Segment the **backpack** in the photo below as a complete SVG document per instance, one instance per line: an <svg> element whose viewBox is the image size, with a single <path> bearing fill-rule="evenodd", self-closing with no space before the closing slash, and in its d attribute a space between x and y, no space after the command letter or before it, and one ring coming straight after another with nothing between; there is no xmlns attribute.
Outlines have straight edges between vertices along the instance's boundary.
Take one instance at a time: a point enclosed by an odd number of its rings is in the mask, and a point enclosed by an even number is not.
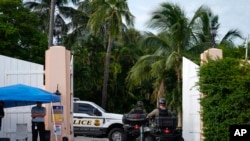
<svg viewBox="0 0 250 141"><path fill-rule="evenodd" d="M142 108L135 108L131 114L143 114L144 113Z"/></svg>

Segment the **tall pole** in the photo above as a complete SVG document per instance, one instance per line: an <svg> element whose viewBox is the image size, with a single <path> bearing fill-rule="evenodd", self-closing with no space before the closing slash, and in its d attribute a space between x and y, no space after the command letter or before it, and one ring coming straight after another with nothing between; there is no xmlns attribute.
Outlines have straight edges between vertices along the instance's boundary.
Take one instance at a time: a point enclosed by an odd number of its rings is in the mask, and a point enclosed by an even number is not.
<svg viewBox="0 0 250 141"><path fill-rule="evenodd" d="M55 1L57 0L51 0L50 16L49 31L48 48L50 48L53 44L53 34L54 24L54 20L55 6Z"/></svg>
<svg viewBox="0 0 250 141"><path fill-rule="evenodd" d="M246 39L245 46L246 50L245 55L245 59L247 62L248 58L248 43L250 34L249 36L248 34L248 37Z"/></svg>
<svg viewBox="0 0 250 141"><path fill-rule="evenodd" d="M212 42L212 47L215 48L216 48L216 44L215 40L217 29L215 26L212 26L210 30L211 30Z"/></svg>

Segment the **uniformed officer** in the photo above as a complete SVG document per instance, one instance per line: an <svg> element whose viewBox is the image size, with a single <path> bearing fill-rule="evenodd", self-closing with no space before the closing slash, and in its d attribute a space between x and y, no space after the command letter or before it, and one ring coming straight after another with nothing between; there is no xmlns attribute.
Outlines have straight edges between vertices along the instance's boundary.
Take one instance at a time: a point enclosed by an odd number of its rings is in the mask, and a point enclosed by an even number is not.
<svg viewBox="0 0 250 141"><path fill-rule="evenodd" d="M143 107L143 102L141 101L137 101L137 107L132 109L131 110L129 113L130 114L146 114L147 113L145 109Z"/></svg>
<svg viewBox="0 0 250 141"><path fill-rule="evenodd" d="M40 141L45 141L45 127L44 118L46 114L46 108L44 107L42 107L42 102L37 102L37 105L33 107L32 107L31 111L32 121L32 141L37 141L38 134L39 132Z"/></svg>
<svg viewBox="0 0 250 141"><path fill-rule="evenodd" d="M157 116L172 116L172 113L168 110L166 106L166 102L165 98L160 98L158 102L158 108L155 109L147 115L147 119Z"/></svg>

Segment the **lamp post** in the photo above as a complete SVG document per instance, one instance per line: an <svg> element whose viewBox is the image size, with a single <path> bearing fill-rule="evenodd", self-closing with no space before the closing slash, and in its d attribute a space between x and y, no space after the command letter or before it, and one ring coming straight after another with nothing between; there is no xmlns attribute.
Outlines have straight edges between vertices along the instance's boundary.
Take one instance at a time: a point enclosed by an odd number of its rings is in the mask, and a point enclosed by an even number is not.
<svg viewBox="0 0 250 141"><path fill-rule="evenodd" d="M53 93L59 96L61 95L60 91L58 89L58 83L57 85L57 89L55 93Z"/></svg>
<svg viewBox="0 0 250 141"><path fill-rule="evenodd" d="M217 34L217 28L213 25L210 29L211 34L212 38L212 47L215 48L216 48L215 38Z"/></svg>
<svg viewBox="0 0 250 141"><path fill-rule="evenodd" d="M60 21L61 20L56 20L55 26L54 29L54 35L56 36L55 40L56 38L56 45L61 45L62 35L62 25Z"/></svg>

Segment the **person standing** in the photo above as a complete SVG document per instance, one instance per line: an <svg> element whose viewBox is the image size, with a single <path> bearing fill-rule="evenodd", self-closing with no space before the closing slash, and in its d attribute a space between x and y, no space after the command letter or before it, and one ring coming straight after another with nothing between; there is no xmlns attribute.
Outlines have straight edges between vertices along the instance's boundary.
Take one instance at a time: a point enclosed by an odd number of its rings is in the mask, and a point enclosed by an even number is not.
<svg viewBox="0 0 250 141"><path fill-rule="evenodd" d="M46 108L44 107L42 107L42 102L37 102L37 105L33 107L32 107L31 111L32 121L32 141L37 141L38 135L39 133L40 141L45 141L45 127L44 118L46 114Z"/></svg>
<svg viewBox="0 0 250 141"><path fill-rule="evenodd" d="M2 118L3 118L5 114L4 111L4 102L2 101L0 101L0 132L1 130L2 122Z"/></svg>

